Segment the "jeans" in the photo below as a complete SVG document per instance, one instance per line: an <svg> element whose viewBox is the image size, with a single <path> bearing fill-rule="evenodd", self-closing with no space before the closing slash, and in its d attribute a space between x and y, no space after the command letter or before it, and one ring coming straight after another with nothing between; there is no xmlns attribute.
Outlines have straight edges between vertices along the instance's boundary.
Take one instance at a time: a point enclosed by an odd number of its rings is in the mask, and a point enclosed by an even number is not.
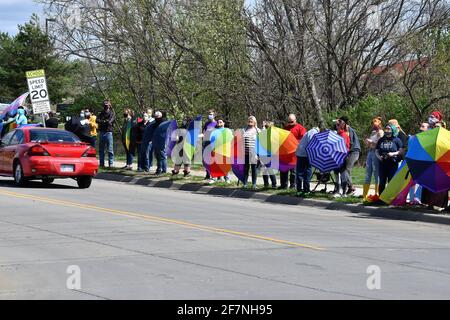
<svg viewBox="0 0 450 320"><path fill-rule="evenodd" d="M96 142L97 138L96 136L92 136L90 140L90 144L94 149L96 146Z"/></svg>
<svg viewBox="0 0 450 320"><path fill-rule="evenodd" d="M130 146L130 150L126 153L126 163L129 167L130 166L134 163L133 162L135 154L135 146Z"/></svg>
<svg viewBox="0 0 450 320"><path fill-rule="evenodd" d="M370 184L371 182L372 174L374 177L374 181L377 186L379 183L379 171L380 161L377 157L374 149L371 149L368 154L366 162L366 167L365 184Z"/></svg>
<svg viewBox="0 0 450 320"><path fill-rule="evenodd" d="M99 135L100 135L99 148L99 158L100 166L104 167L105 161L105 146L106 146L108 154L108 158L109 166L113 166L114 159L113 140L113 133L111 132L100 132Z"/></svg>
<svg viewBox="0 0 450 320"><path fill-rule="evenodd" d="M347 187L351 187L353 186L352 182L351 173L354 166L359 158L359 152L357 151L355 152L350 152L347 157L345 161L345 164L342 169L341 174L341 182L344 194L347 190L346 189Z"/></svg>
<svg viewBox="0 0 450 320"><path fill-rule="evenodd" d="M296 184L297 192L310 192L310 183L312 176L312 167L309 161L309 157L297 157L296 172Z"/></svg>
<svg viewBox="0 0 450 320"><path fill-rule="evenodd" d="M164 149L156 149L155 147L155 154L157 161L157 168L156 173L158 174L167 172L167 157L166 153Z"/></svg>
<svg viewBox="0 0 450 320"><path fill-rule="evenodd" d="M139 160L138 167L146 171L149 171L152 165L153 159L153 145L151 142L145 146L145 144L140 144L139 158L138 162Z"/></svg>
<svg viewBox="0 0 450 320"><path fill-rule="evenodd" d="M380 169L379 174L380 172L379 178L380 176L379 194L381 195L384 190L386 186L386 183L391 181L391 180L394 176L398 168L398 163L394 161L389 160L385 160L380 162Z"/></svg>

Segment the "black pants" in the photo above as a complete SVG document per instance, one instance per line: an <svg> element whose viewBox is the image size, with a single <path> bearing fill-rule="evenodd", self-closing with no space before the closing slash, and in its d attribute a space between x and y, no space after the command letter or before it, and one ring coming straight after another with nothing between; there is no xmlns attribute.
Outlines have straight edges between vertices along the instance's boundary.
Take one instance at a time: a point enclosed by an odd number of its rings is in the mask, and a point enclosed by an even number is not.
<svg viewBox="0 0 450 320"><path fill-rule="evenodd" d="M295 179L296 181L296 170L294 169L292 169L287 172L281 172L280 170L280 184L282 188L287 188L288 186L288 177L289 179L290 188L295 188L296 184Z"/></svg>
<svg viewBox="0 0 450 320"><path fill-rule="evenodd" d="M385 160L380 162L379 178L380 182L379 189L379 194L381 194L384 190L386 186L386 183L391 181L391 180L394 176L398 168L398 162L387 160Z"/></svg>
<svg viewBox="0 0 450 320"><path fill-rule="evenodd" d="M276 180L276 176L272 174L270 175L263 175L264 186L267 187L269 187L269 179L270 177L271 185L274 189L275 188L277 183Z"/></svg>
<svg viewBox="0 0 450 320"><path fill-rule="evenodd" d="M250 163L250 157L247 153L245 156L244 173L244 185L247 185L249 176L249 172L251 168L251 171L252 185L256 185L257 181L257 164L255 163Z"/></svg>

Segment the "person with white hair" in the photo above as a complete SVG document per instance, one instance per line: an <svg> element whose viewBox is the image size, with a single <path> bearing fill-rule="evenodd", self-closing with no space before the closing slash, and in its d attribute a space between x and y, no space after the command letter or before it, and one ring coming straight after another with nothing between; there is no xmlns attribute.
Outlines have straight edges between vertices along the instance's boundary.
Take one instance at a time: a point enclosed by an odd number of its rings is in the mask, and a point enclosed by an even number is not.
<svg viewBox="0 0 450 320"><path fill-rule="evenodd" d="M257 126L257 119L253 116L249 116L246 128L244 130L245 161L244 166L244 176L243 187L247 188L249 172L251 168L252 180L252 189L257 189L257 166L256 143L256 138L260 130Z"/></svg>

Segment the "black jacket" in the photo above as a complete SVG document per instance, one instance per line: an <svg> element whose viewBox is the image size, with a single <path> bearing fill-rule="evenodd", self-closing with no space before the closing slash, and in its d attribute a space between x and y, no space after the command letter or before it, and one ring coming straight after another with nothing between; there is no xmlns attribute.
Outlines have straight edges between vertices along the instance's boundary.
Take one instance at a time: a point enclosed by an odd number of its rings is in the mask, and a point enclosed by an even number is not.
<svg viewBox="0 0 450 320"><path fill-rule="evenodd" d="M98 123L100 132L113 132L113 125L115 118L113 113L111 110L107 112L103 111L97 116L96 122Z"/></svg>

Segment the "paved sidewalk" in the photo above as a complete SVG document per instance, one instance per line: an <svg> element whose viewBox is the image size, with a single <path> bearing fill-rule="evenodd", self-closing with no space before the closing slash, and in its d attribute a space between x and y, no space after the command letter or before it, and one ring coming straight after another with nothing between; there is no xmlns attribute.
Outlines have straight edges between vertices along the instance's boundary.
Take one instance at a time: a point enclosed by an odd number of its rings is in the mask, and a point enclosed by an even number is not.
<svg viewBox="0 0 450 320"><path fill-rule="evenodd" d="M191 169L191 175L197 177L205 177L206 175L205 170L197 170ZM126 166L126 162L120 161L114 161L114 168L122 168ZM355 196L362 196L363 192L362 186L356 186ZM231 171L229 175L231 181L236 182L239 180L237 178ZM257 185L263 185L264 183L260 173L257 178ZM334 187L331 181L328 183L327 190L332 191ZM313 180L311 183L311 187L312 189L316 186L317 182L313 176ZM324 189L325 186L322 184L317 187L317 191ZM157 167L153 166L150 171L150 173L154 173ZM132 169L135 171L137 170L137 166L134 162ZM281 185L280 184L280 180L278 175L277 178L277 186ZM375 191L372 184L370 194ZM171 172L172 168L168 168L168 172ZM182 172L182 169L179 171Z"/></svg>

